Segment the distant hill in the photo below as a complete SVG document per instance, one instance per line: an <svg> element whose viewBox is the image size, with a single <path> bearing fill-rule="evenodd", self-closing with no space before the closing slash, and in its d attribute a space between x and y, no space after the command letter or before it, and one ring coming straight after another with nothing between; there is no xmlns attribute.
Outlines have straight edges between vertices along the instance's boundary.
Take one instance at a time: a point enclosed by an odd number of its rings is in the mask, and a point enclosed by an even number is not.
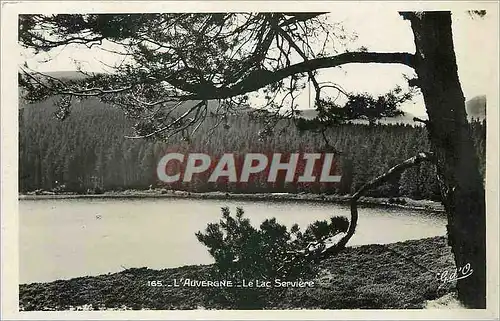
<svg viewBox="0 0 500 321"><path fill-rule="evenodd" d="M43 74L56 78L63 80L71 80L82 79L87 77L86 75L80 72L76 71L52 71L50 72L43 72ZM197 103L199 101L187 101L176 108L176 113L182 114ZM216 100L212 100L208 102L208 111L216 113L219 105ZM243 106L237 109L238 112L247 112L254 109L249 106ZM24 107L24 103L21 102L21 108Z"/></svg>
<svg viewBox="0 0 500 321"><path fill-rule="evenodd" d="M486 95L480 95L472 98L466 102L466 109L469 120L474 119L482 120L486 118ZM382 118L379 122L383 124L401 124L422 125L413 120L414 116L413 114L406 112L403 115L389 118ZM85 75L77 71L55 71L44 73L46 74L59 79L78 79L85 78ZM303 109L300 116L306 119L311 119L316 117L317 113L316 109ZM177 109L181 113L193 106L198 101L188 101ZM219 104L215 101L209 101L208 111L215 112ZM249 106L248 106L237 110L244 113L255 109ZM358 120L354 123L369 123L366 121Z"/></svg>
<svg viewBox="0 0 500 321"><path fill-rule="evenodd" d="M466 102L466 110L469 120L473 119L478 120L482 120L486 118L486 96L481 94L480 96L476 96L467 101ZM380 120L380 123L385 124L403 124L422 125L420 123L413 121L414 115L406 111L403 115L394 117L387 117ZM317 113L316 109L305 109L301 111L301 117L308 119L312 119L316 117ZM358 120L360 121L355 121L355 123L369 123L366 121ZM428 117L420 117L419 118L425 119Z"/></svg>
<svg viewBox="0 0 500 321"><path fill-rule="evenodd" d="M43 72L43 74L45 74L49 76L63 80L69 80L82 79L87 77L86 75L80 72L76 71L55 71L51 72Z"/></svg>
<svg viewBox="0 0 500 321"><path fill-rule="evenodd" d="M417 122L413 121L414 115L410 113L406 112L403 115L395 117L390 117L382 118L379 122L382 124L405 124L418 125L421 123L415 123ZM301 117L305 118L306 119L312 119L316 117L317 113L318 112L314 109L304 109L306 110L301 110ZM353 121L353 123L358 123L362 124L364 123L368 123L368 121L362 120L355 120L357 121Z"/></svg>
<svg viewBox="0 0 500 321"><path fill-rule="evenodd" d="M468 117L470 118L482 120L486 118L486 96L484 95L479 95L481 96L476 96L466 102L466 109Z"/></svg>

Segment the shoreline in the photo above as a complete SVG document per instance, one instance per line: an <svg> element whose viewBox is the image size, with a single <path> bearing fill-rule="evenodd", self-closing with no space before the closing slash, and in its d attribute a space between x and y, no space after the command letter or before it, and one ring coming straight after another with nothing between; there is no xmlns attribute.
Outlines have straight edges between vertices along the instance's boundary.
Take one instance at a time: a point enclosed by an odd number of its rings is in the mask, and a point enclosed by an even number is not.
<svg viewBox="0 0 500 321"><path fill-rule="evenodd" d="M262 289L214 288L198 286L150 286L150 280L158 280L170 285L175 280L210 280L212 265L193 265L155 270L145 267L128 269L120 272L104 274L97 276L86 276L43 283L19 284L20 311L103 310L174 310L213 309L374 309L418 309L427 308L431 301L455 292L455 283L441 283L435 275L456 267L445 236L440 236L381 245L373 244L347 248L335 256L328 257L318 263L318 272L313 275L305 276L305 281L313 281L315 286L305 287L270 288ZM241 294L249 295L250 301L239 300ZM425 261L419 262L412 257L425 257Z"/></svg>
<svg viewBox="0 0 500 321"><path fill-rule="evenodd" d="M160 198L197 199L234 200L263 201L282 201L319 202L339 204L348 204L350 199L349 196L343 195L308 194L280 193L237 193L215 192L193 192L165 190L147 190L143 191L133 190L120 192L106 192L102 194L40 194L19 194L18 200L41 200L64 199L136 199L151 198L156 199ZM416 200L406 197L386 198L388 197L380 198L363 196L358 201L358 205L369 206L383 206L415 210L438 212L444 213L444 206L439 202L428 200Z"/></svg>

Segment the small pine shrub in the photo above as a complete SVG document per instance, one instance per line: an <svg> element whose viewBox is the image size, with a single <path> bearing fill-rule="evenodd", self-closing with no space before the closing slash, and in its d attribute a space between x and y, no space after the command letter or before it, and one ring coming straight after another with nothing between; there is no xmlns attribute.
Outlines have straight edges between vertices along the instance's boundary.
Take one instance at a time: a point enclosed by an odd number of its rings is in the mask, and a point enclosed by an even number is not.
<svg viewBox="0 0 500 321"><path fill-rule="evenodd" d="M341 232L346 232L349 224L345 217L333 217L328 221L317 221L309 225L306 230L302 232L296 223L289 229L284 225L278 223L275 218L267 219L259 225L259 229L252 226L250 220L244 217L244 212L242 208L237 208L235 217L232 216L228 207L222 207L222 219L217 223L209 223L204 233L200 231L196 233L197 239L208 248L209 253L216 260L212 276L219 279L232 280L237 284L245 280L297 280L309 277L315 272L314 263L307 254L311 254L307 249L312 242L320 243L329 237L334 236ZM261 308L266 289L227 289L217 292L217 302L234 307L245 308Z"/></svg>
<svg viewBox="0 0 500 321"><path fill-rule="evenodd" d="M349 224L345 217L333 217L328 221L317 221L309 225L303 233L296 223L288 230L286 226L278 223L275 218L267 219L261 223L258 229L252 226L249 219L244 217L244 212L242 208L237 208L236 217L232 217L229 208L222 207L222 219L217 223L209 223L204 233L196 232L197 239L208 248L210 254L215 260L218 271L224 277L249 278L262 277L271 278L276 277L285 278L289 277L293 278L300 277L307 268L306 264L300 264L297 259L309 243L322 241L341 232L346 232ZM294 267L286 266L286 262L294 260Z"/></svg>

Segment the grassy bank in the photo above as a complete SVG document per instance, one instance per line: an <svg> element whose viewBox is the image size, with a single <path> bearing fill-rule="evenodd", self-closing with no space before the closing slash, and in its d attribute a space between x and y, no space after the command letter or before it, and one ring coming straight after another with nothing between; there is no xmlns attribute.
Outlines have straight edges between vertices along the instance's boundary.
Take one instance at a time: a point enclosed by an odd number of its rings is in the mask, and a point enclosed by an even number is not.
<svg viewBox="0 0 500 321"><path fill-rule="evenodd" d="M319 272L307 279L314 281L314 286L303 288L269 288L263 289L221 288L150 286L147 281L162 281L164 285L173 283L174 279L206 280L210 278L211 265L189 266L160 270L153 270L145 268L129 269L118 273L89 277L83 277L46 283L37 283L20 285L20 310L139 309L293 309L301 308L318 309L391 309L424 308L427 300L433 300L453 291L455 284L446 284L438 289L441 284L437 277L437 273L452 269L454 265L452 255L444 237L435 237L383 245L370 245L348 248L336 256L325 259L319 263Z"/></svg>
<svg viewBox="0 0 500 321"><path fill-rule="evenodd" d="M345 203L349 202L349 197L344 195L307 194L277 193L235 193L215 192L197 193L191 192L158 189L154 190L131 190L116 192L108 192L101 194L58 194L54 193L32 194L23 194L19 195L19 200L56 199L111 199L134 198L178 198L201 199L219 199L258 201L308 201L338 203ZM420 210L443 212L443 208L442 203L428 200L416 200L404 197L400 198L385 198L361 197L358 203L365 205L378 205Z"/></svg>

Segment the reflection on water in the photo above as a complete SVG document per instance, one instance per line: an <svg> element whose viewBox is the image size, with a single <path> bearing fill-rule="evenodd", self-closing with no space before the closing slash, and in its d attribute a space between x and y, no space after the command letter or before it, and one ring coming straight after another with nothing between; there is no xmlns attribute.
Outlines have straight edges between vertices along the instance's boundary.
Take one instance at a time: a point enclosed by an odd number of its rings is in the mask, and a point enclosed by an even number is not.
<svg viewBox="0 0 500 321"><path fill-rule="evenodd" d="M95 200L83 199L73 200L32 200L20 201L19 207L20 243L20 283L42 282L60 279L117 272L125 268L146 266L155 269L213 262L205 247L197 241L194 233L205 228L208 223L218 221L221 216L220 207L229 206L233 213L237 206L243 207L247 216L256 227L267 218L276 217L279 222L288 226L297 223L303 228L315 220L326 219L334 215L350 216L348 207L343 205L308 202L261 202L230 200L168 199L103 199ZM438 214L394 208L370 207L360 209L357 232L348 244L353 245L394 242L445 234L445 216Z"/></svg>

